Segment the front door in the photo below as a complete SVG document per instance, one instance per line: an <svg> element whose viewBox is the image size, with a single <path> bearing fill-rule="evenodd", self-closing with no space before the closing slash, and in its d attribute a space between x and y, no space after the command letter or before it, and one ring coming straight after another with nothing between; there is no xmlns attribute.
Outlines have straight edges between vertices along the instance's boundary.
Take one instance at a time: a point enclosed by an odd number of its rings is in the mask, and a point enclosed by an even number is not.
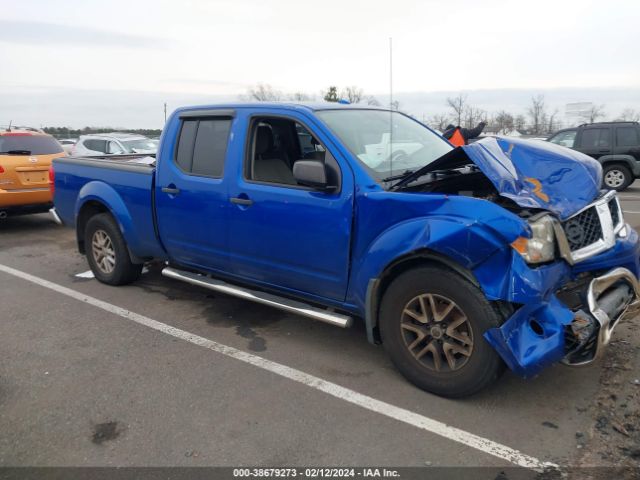
<svg viewBox="0 0 640 480"><path fill-rule="evenodd" d="M230 268L235 275L273 287L311 294L340 301L345 299L349 272L350 240L353 210L353 176L346 163L341 163L326 149L327 139L304 125L302 117L261 115L252 117L247 124L249 139L242 172L238 172L239 180L229 186L230 218L229 254ZM310 159L325 162L331 182L336 188L329 191L320 191L298 185L293 176L293 164L300 159Z"/></svg>

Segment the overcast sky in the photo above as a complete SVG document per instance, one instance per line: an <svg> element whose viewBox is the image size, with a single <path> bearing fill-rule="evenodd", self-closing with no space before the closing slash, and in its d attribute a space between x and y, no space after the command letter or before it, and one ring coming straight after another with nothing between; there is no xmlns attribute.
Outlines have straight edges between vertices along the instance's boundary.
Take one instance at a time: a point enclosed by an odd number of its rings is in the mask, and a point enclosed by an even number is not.
<svg viewBox="0 0 640 480"><path fill-rule="evenodd" d="M285 92L304 91L316 95L329 85L358 85L370 94L385 95L389 87L389 37L393 37L394 91L399 92L467 91L504 88L536 91L561 87L637 89L640 85L640 61L636 56L640 38L640 1L589 1L454 1L395 0L391 1L209 0L58 1L0 0L0 125L10 116L32 124L63 122L77 126L113 122L112 111L103 123L99 114L106 104L118 105L122 126L135 126L144 119L129 111L166 97L171 100L236 98L255 82L268 83ZM65 100L74 111L73 117L59 108ZM158 118L149 119L149 126L158 126Z"/></svg>

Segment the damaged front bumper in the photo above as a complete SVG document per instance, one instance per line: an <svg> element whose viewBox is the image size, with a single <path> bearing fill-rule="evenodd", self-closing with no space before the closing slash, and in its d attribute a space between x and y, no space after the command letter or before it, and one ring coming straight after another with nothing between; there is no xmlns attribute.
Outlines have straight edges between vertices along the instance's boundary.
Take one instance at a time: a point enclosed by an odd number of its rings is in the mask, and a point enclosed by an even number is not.
<svg viewBox="0 0 640 480"><path fill-rule="evenodd" d="M626 319L632 318L640 312L640 284L634 274L627 269L619 267L612 270L601 276L595 278L590 282L586 295L588 314L581 310L577 312L574 319L567 330L567 355L563 358L562 362L568 365L577 366L589 364L595 360L610 341L613 330L618 323Z"/></svg>
<svg viewBox="0 0 640 480"><path fill-rule="evenodd" d="M510 301L517 309L500 327L488 330L485 334L485 338L501 356L512 371L526 378L536 375L549 364L559 362L573 366L589 364L595 360L610 341L613 330L620 322L632 317L640 312L640 285L638 281L640 249L637 232L627 226L630 233L626 238L619 238L613 248L572 267L563 262L536 269L530 269L518 261L512 262L511 267L511 288L498 299ZM527 286L527 295L523 295L524 290L519 284Z"/></svg>

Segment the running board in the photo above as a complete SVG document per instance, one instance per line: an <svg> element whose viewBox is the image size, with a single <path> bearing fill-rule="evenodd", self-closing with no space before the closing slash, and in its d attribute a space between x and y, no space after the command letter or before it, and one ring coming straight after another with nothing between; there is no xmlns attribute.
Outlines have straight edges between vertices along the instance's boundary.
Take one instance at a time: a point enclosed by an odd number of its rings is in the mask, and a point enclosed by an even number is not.
<svg viewBox="0 0 640 480"><path fill-rule="evenodd" d="M165 267L162 271L162 275L171 278L202 287L273 307L286 311L294 313L337 326L344 328L350 327L353 321L352 317L340 314L316 307L300 302L275 295L234 285L203 275L175 269L170 267Z"/></svg>

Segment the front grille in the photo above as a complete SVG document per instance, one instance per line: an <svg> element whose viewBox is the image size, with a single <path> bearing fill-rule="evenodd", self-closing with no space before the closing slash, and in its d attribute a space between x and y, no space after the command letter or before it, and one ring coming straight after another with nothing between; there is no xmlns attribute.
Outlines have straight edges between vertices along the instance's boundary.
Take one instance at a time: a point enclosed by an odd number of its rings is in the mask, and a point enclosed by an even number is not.
<svg viewBox="0 0 640 480"><path fill-rule="evenodd" d="M562 224L571 251L579 250L604 238L601 223L596 208L592 206L575 216L566 221Z"/></svg>
<svg viewBox="0 0 640 480"><path fill-rule="evenodd" d="M613 226L615 227L619 224L620 220L620 218L618 204L615 198L608 203L609 210L611 215L612 221Z"/></svg>

